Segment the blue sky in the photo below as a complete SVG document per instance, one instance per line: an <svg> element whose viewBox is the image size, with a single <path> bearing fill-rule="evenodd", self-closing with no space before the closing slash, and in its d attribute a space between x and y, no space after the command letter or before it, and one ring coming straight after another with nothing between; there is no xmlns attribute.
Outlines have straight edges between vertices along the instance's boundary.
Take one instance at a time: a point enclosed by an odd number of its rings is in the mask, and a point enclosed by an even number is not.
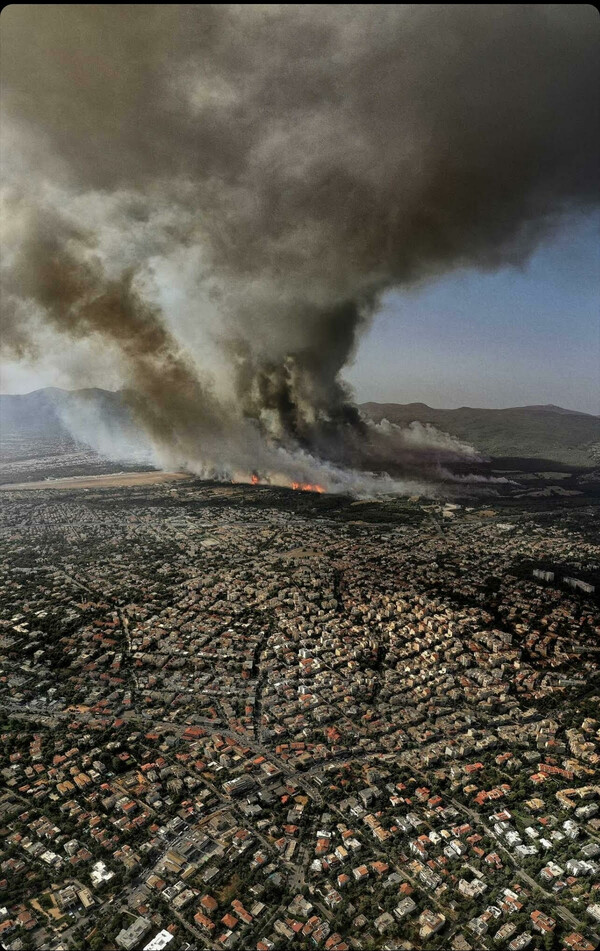
<svg viewBox="0 0 600 951"><path fill-rule="evenodd" d="M592 413L600 413L600 216L593 215L572 223L542 245L522 269L504 268L493 273L466 270L449 274L412 291L388 293L376 318L359 345L355 362L346 375L360 401L425 402L438 407L474 406L499 407L548 402Z"/></svg>

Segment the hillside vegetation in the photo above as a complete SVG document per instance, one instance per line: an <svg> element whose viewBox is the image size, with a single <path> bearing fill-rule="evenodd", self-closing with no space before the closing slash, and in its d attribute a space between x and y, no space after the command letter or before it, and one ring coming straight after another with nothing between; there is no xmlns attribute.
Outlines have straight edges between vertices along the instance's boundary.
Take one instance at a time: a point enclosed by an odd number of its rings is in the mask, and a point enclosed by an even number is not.
<svg viewBox="0 0 600 951"><path fill-rule="evenodd" d="M360 406L363 413L377 422L384 419L403 427L414 421L429 423L471 445L484 454L493 457L526 457L550 460L570 465L590 466L600 462L600 419L594 416L553 406L530 406L501 409L482 409L466 407L455 409L435 409L423 403L400 404L367 402Z"/></svg>

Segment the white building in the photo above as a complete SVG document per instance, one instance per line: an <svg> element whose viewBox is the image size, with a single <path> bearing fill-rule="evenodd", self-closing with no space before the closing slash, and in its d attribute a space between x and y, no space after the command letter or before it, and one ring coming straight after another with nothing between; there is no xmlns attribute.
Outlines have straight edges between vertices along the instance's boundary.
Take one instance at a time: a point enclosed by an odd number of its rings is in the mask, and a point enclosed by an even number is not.
<svg viewBox="0 0 600 951"><path fill-rule="evenodd" d="M144 947L143 951L162 951L170 942L174 936L168 930L162 930Z"/></svg>

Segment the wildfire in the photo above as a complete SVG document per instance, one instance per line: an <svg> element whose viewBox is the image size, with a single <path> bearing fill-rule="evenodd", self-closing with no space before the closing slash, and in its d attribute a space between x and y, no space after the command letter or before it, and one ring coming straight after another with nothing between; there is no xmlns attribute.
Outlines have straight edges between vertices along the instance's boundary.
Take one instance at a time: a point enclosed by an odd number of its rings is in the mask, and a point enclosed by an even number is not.
<svg viewBox="0 0 600 951"><path fill-rule="evenodd" d="M239 482L248 483L252 485L287 485L284 477L279 479L263 475L261 476L256 472L252 472L249 477L246 475L231 480L234 485ZM319 484L305 483L297 481L292 481L290 487L294 490L322 494L326 493L326 489Z"/></svg>
<svg viewBox="0 0 600 951"><path fill-rule="evenodd" d="M292 482L291 487L295 490L315 492L321 494L325 493L325 489L321 486L317 484L310 484L306 483Z"/></svg>

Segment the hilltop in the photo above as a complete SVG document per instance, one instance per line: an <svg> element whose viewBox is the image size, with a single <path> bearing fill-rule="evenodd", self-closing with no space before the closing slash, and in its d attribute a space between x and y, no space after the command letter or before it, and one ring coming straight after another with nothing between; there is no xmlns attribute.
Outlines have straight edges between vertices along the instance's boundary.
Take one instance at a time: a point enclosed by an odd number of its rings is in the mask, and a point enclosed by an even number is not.
<svg viewBox="0 0 600 951"><path fill-rule="evenodd" d="M403 427L414 421L433 424L437 428L473 445L478 451L493 458L513 457L542 459L569 465L586 466L597 464L600 457L600 418L554 405L536 405L499 409L488 409L465 407L454 409L437 409L419 402L406 404L367 402L360 405L361 411L377 423L383 419Z"/></svg>

